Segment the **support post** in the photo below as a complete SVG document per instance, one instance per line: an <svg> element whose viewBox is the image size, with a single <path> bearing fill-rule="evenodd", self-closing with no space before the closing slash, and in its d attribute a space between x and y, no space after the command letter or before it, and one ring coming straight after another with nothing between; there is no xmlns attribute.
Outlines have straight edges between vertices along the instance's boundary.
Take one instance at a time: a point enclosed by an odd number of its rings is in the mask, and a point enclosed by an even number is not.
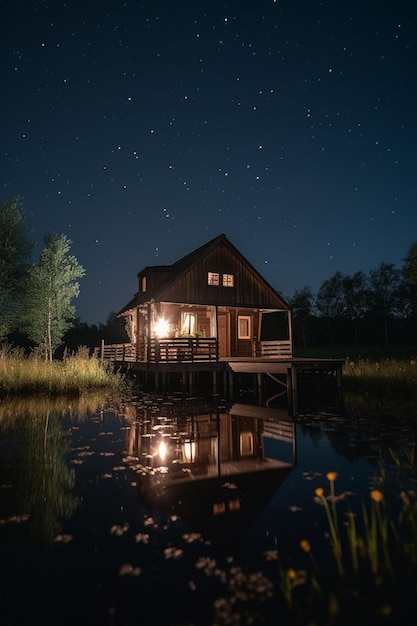
<svg viewBox="0 0 417 626"><path fill-rule="evenodd" d="M291 396L291 414L296 413L298 409L297 402L298 394L297 375L297 371L296 366L292 364L290 368L290 377L291 383L289 389Z"/></svg>
<svg viewBox="0 0 417 626"><path fill-rule="evenodd" d="M262 385L262 372L261 374L260 372L256 374L257 388L257 393L258 403L261 404L262 404L263 400Z"/></svg>

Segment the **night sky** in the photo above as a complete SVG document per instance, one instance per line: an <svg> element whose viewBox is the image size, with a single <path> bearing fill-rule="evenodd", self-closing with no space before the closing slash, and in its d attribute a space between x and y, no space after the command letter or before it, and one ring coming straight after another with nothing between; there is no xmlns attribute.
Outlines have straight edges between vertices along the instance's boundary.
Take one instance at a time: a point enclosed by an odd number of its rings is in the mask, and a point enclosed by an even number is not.
<svg viewBox="0 0 417 626"><path fill-rule="evenodd" d="M0 177L2 202L20 195L34 238L41 246L48 232L64 233L73 241L72 252L85 269L75 314L88 323L105 322L110 312L121 309L137 291L137 272L147 265L170 264L222 232L284 298L307 285L316 293L322 282L339 270L345 275L377 268L382 261L401 267L410 245L417 240L417 3L413 0L253 0L249 1L185 0L145 1L135 0L0 0Z"/></svg>

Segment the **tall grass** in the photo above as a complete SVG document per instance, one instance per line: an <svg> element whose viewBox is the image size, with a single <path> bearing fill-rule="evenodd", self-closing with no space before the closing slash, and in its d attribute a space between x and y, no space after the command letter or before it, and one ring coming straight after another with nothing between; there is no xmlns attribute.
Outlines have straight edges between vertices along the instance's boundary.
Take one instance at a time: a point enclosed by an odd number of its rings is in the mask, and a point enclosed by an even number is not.
<svg viewBox="0 0 417 626"><path fill-rule="evenodd" d="M389 358L377 361L365 359L354 360L347 357L343 369L343 381L344 401L346 405L361 413L364 412L369 413L376 410L393 411L397 413L406 413L410 415L417 415L417 360L413 358L402 360Z"/></svg>
<svg viewBox="0 0 417 626"><path fill-rule="evenodd" d="M76 353L66 354L61 361L48 362L34 353L29 356L25 356L22 350L7 344L0 346L0 395L44 393L50 395L78 394L87 391L101 389L121 390L126 385L122 375L113 372L111 365L102 363L94 356L90 356L87 348L81 346Z"/></svg>
<svg viewBox="0 0 417 626"><path fill-rule="evenodd" d="M398 515L393 515L386 503L381 480L381 489L371 489L369 504L362 503L362 514L354 515L349 509L343 513L337 510L335 488L336 472L330 472L326 475L330 483L329 493L320 487L315 490L315 501L324 508L328 526L329 551L334 563L324 569L318 566L313 547L307 539L300 540L300 547L310 558L311 566L308 571L294 569L294 561L288 570L283 563L278 563L281 593L286 605L288 621L284 619L280 622L293 625L316 624L401 624L414 604L417 590L417 503L414 489L399 492L402 505Z"/></svg>

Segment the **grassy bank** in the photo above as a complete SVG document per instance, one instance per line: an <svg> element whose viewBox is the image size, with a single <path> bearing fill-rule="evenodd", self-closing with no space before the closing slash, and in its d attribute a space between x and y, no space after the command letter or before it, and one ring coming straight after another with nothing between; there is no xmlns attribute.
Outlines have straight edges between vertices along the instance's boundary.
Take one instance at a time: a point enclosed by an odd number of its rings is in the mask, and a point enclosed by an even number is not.
<svg viewBox="0 0 417 626"><path fill-rule="evenodd" d="M60 361L47 362L35 354L26 357L19 348L13 348L8 345L2 345L0 349L0 395L43 394L54 395L77 394L89 391L102 389L119 391L124 388L125 382L122 376L114 372L110 366L100 363L97 358L90 356L87 349L82 347L75 354L67 355Z"/></svg>
<svg viewBox="0 0 417 626"><path fill-rule="evenodd" d="M347 358L343 368L343 380L344 400L345 404L361 414L384 410L391 413L417 417L417 360L413 358L405 359L395 359L389 358L373 361L366 359L355 360Z"/></svg>
<svg viewBox="0 0 417 626"><path fill-rule="evenodd" d="M338 346L334 347L321 347L302 349L297 346L294 350L294 356L308 358L327 358L344 359L343 374L343 397L345 406L358 415L368 415L376 412L403 415L417 418L417 346Z"/></svg>

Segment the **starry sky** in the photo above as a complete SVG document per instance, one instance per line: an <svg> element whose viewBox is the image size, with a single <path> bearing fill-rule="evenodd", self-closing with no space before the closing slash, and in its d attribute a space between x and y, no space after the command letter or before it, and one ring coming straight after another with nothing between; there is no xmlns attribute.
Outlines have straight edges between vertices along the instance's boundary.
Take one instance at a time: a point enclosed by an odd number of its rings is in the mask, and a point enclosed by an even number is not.
<svg viewBox="0 0 417 626"><path fill-rule="evenodd" d="M147 265L170 264L222 232L285 299L308 284L316 294L322 282L339 270L345 275L377 268L382 261L401 267L406 253L417 237L417 3L413 0L133 0L0 0L0 178L2 202L19 196L40 251L46 233L63 233L73 241L71 252L85 268L75 312L87 324L105 322L110 312L120 310L137 291L137 272Z"/></svg>

